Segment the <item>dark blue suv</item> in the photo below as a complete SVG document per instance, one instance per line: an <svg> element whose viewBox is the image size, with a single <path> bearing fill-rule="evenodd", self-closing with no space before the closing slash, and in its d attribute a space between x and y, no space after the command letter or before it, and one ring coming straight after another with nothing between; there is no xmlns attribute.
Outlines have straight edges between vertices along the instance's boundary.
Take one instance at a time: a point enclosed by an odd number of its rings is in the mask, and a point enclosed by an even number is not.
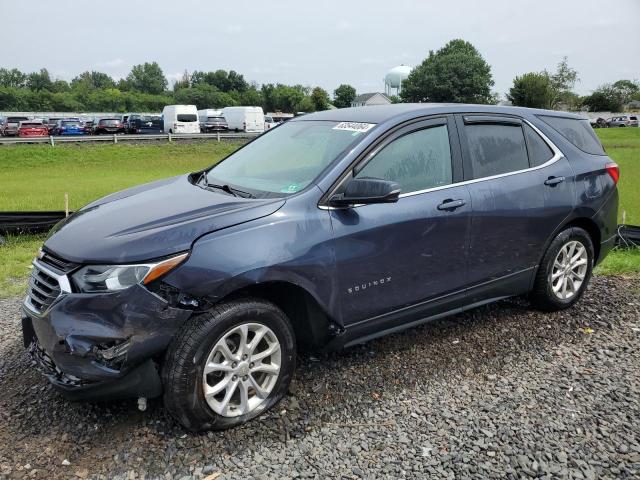
<svg viewBox="0 0 640 480"><path fill-rule="evenodd" d="M480 105L401 104L327 111L296 118L257 138L210 169L139 186L111 195L85 206L53 230L35 261L24 306L23 326L25 345L51 382L72 399L138 398L142 407L147 398L163 395L167 410L189 430L229 428L257 416L283 398L293 374L297 348L334 349L354 344L507 297L526 294L534 307L549 311L570 307L584 293L594 267L612 248L616 231L618 166L609 159L586 119L560 112Z"/></svg>

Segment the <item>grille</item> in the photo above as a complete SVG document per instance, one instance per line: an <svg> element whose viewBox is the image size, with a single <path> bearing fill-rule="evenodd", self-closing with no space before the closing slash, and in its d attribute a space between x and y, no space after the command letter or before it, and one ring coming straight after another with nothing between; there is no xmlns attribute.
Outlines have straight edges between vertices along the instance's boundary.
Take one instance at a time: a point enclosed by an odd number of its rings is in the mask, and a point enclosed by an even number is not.
<svg viewBox="0 0 640 480"><path fill-rule="evenodd" d="M65 274L70 272L79 266L78 264L65 260L50 253L45 251L44 250L40 261L50 266L51 266Z"/></svg>
<svg viewBox="0 0 640 480"><path fill-rule="evenodd" d="M35 262L29 280L28 295L29 301L34 309L39 312L45 311L61 293L61 289L58 280L41 270Z"/></svg>

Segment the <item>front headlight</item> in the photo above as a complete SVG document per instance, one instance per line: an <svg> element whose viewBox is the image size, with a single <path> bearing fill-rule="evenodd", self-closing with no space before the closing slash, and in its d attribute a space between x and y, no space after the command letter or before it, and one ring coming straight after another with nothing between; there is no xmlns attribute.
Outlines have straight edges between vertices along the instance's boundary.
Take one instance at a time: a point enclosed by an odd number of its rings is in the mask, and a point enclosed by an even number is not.
<svg viewBox="0 0 640 480"><path fill-rule="evenodd" d="M72 275L73 282L78 289L84 293L90 293L119 291L140 283L147 284L172 270L176 267L187 257L188 253L184 253L159 262L131 265L90 265L82 268Z"/></svg>

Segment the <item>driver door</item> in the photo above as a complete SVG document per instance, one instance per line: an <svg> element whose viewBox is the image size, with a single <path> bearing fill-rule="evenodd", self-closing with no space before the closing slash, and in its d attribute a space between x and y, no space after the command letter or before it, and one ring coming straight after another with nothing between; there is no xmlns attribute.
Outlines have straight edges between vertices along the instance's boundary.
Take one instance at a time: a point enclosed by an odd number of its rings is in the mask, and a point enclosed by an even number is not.
<svg viewBox="0 0 640 480"><path fill-rule="evenodd" d="M340 193L351 178L379 178L399 183L402 190L398 203L361 205L343 209L330 209L336 256L341 312L345 327L357 327L378 331L405 324L410 321L461 307L463 303L471 216L471 204L467 186L454 184L462 179L461 160L456 130L451 116L444 116L411 124L388 136L349 173L334 193Z"/></svg>

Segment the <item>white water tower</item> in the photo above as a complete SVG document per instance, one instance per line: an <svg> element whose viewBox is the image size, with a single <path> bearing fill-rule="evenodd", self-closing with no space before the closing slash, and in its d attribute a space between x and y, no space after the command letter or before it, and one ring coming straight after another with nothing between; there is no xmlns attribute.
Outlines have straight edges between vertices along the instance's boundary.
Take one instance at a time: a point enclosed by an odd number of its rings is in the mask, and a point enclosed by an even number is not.
<svg viewBox="0 0 640 480"><path fill-rule="evenodd" d="M391 69L384 77L385 89L385 94L390 95L397 95L401 92L402 88L402 81L406 79L409 75L412 69L411 66L401 65Z"/></svg>

